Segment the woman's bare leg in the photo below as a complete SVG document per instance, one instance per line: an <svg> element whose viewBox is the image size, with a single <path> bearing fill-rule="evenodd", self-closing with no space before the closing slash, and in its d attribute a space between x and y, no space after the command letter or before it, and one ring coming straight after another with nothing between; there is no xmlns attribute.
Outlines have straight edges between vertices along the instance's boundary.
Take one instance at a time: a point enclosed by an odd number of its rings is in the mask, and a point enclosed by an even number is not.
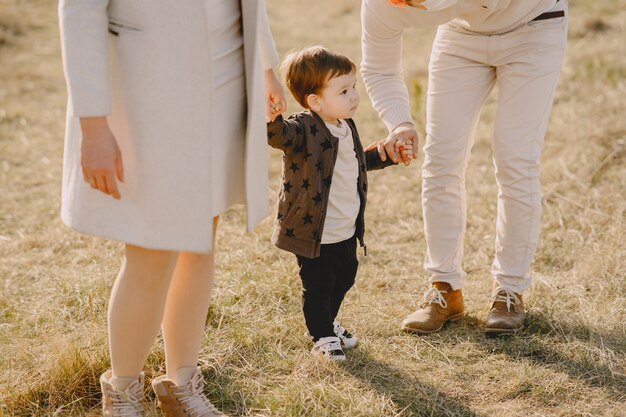
<svg viewBox="0 0 626 417"><path fill-rule="evenodd" d="M162 328L165 345L167 374L177 385L181 385L192 377L197 365L201 342L205 331L205 323L209 306L214 274L214 250L210 253L204 254L181 252L174 272L168 295L162 323ZM215 249L215 235L219 217L214 217L213 233L213 246Z"/></svg>
<svg viewBox="0 0 626 417"><path fill-rule="evenodd" d="M140 374L152 346L157 336L165 307L168 291L178 252L152 250L126 244L124 262L113 287L108 308L109 342L113 375L111 382L115 389L123 389Z"/></svg>

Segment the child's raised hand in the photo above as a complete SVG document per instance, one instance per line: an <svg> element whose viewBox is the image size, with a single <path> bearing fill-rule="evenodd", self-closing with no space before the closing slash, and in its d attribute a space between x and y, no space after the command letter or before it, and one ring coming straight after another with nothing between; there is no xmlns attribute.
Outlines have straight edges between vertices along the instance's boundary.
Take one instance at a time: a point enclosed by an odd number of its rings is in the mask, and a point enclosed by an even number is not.
<svg viewBox="0 0 626 417"><path fill-rule="evenodd" d="M265 71L264 78L266 105L266 122L269 123L275 120L277 116L286 110L286 102L283 88L272 70L270 69Z"/></svg>

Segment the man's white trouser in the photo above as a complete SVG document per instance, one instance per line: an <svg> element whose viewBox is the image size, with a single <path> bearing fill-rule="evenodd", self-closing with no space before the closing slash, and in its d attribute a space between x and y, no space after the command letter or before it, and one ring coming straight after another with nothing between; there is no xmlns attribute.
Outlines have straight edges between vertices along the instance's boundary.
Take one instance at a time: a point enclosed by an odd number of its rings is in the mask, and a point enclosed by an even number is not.
<svg viewBox="0 0 626 417"><path fill-rule="evenodd" d="M498 104L493 137L493 154L498 192L495 259L492 266L492 274L499 285L519 293L523 292L530 284L529 270L537 245L540 227L541 201L539 175L540 156L567 39L567 13L565 17L534 21L510 33L490 36L473 34L447 25L439 27L430 59L425 154L422 197L427 248L424 268L432 274L431 281L447 281L455 290L463 287L466 275L461 266L466 219L465 173L475 130L481 108L494 85L498 84Z"/></svg>

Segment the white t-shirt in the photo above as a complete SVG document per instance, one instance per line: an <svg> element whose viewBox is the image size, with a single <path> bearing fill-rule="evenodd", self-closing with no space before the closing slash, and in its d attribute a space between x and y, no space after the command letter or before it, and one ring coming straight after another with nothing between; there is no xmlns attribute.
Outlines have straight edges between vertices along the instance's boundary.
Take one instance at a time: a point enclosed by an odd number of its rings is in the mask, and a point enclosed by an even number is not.
<svg viewBox="0 0 626 417"><path fill-rule="evenodd" d="M357 157L355 152L351 129L346 122L342 120L339 126L329 123L325 123L332 135L339 139L339 148L332 179L326 217L323 229L321 244L335 243L346 240L352 237L356 230L356 221L360 207L360 199L358 191L358 177L359 169Z"/></svg>

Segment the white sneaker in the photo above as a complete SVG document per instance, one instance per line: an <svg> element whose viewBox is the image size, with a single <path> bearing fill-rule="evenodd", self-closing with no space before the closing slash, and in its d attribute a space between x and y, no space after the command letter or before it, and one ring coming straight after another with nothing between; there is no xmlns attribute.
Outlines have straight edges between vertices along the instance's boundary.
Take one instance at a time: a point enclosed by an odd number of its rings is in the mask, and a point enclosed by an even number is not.
<svg viewBox="0 0 626 417"><path fill-rule="evenodd" d="M342 348L346 349L350 349L355 347L358 343L358 339L344 328L336 321L333 324L334 328L334 332L340 340Z"/></svg>
<svg viewBox="0 0 626 417"><path fill-rule="evenodd" d="M310 352L323 355L327 358L334 361L345 361L346 357L344 352L341 347L341 343L339 337L327 337L321 338L315 343L313 348Z"/></svg>

